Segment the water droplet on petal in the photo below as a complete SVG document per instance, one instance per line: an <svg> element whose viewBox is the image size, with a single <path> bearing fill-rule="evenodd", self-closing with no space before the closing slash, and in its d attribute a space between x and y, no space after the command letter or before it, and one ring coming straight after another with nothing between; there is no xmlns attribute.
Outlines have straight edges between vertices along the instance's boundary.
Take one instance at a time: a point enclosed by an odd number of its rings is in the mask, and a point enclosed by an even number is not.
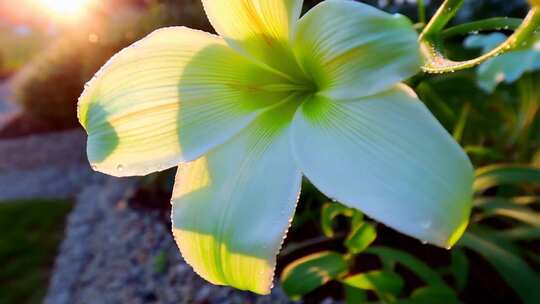
<svg viewBox="0 0 540 304"><path fill-rule="evenodd" d="M505 76L504 73L500 72L498 73L497 73L495 77L495 81L498 83L500 83L505 80Z"/></svg>
<svg viewBox="0 0 540 304"><path fill-rule="evenodd" d="M123 171L124 167L122 164L118 164L116 168L118 172L119 171Z"/></svg>
<svg viewBox="0 0 540 304"><path fill-rule="evenodd" d="M428 220L426 220L422 222L421 223L421 227L426 230L431 228L432 224L432 222L429 218Z"/></svg>

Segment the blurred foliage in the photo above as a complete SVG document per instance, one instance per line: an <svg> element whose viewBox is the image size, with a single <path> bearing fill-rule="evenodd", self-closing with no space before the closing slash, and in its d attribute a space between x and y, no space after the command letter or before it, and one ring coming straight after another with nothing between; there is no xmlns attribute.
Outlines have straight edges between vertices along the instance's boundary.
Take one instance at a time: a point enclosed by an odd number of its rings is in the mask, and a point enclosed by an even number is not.
<svg viewBox="0 0 540 304"><path fill-rule="evenodd" d="M34 28L17 27L9 26L0 22L0 78L20 68L23 64L27 63L34 54L44 47L47 37L46 33L42 32L40 29Z"/></svg>
<svg viewBox="0 0 540 304"><path fill-rule="evenodd" d="M1 233L0 244L0 259L3 263L0 269L0 304L8 304L15 303L22 304L41 303L47 289L49 276L55 257L57 249L63 236L65 218L72 206L71 202L59 201L35 201L0 202L0 229Z"/></svg>
<svg viewBox="0 0 540 304"><path fill-rule="evenodd" d="M175 25L183 25L200 29L207 29L208 25L199 1L170 1L165 3L155 2L145 9L135 8L124 8L119 11L98 11L90 24L84 24L77 28L65 33L46 50L29 63L23 70L19 72L14 80L15 100L21 105L25 112L37 118L45 120L58 127L69 127L77 125L76 110L76 103L84 85L112 55L160 27Z"/></svg>

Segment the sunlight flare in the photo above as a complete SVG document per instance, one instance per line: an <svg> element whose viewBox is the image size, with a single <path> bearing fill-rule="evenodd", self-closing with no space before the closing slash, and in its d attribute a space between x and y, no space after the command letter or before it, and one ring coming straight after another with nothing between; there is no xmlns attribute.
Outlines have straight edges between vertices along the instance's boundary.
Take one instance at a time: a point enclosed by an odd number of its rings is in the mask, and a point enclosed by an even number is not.
<svg viewBox="0 0 540 304"><path fill-rule="evenodd" d="M71 18L75 16L79 15L88 7L92 0L34 0L41 6L51 14L58 17L65 18Z"/></svg>

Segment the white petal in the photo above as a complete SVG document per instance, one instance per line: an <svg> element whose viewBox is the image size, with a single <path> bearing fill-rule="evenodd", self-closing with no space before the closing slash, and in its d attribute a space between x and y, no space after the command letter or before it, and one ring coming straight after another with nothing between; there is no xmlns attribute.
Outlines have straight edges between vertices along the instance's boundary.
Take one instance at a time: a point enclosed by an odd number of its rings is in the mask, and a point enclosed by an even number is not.
<svg viewBox="0 0 540 304"><path fill-rule="evenodd" d="M411 23L406 17L399 15L391 15L368 5L353 1L335 0L329 0L321 3L304 15L299 23L295 44L295 51L301 66L307 74L311 76L317 84L319 91L331 98L347 98L368 96L393 86L397 83L415 74L420 70L421 58L416 33Z"/></svg>
<svg viewBox="0 0 540 304"><path fill-rule="evenodd" d="M214 284L229 285L239 289L248 290L261 294L270 293L277 254L293 216L300 189L301 175L293 159L290 144L289 127L295 108L285 104L285 110L281 107L266 112L251 125L230 141L197 160L180 166L172 199L173 209L173 233L184 259L190 264L199 275Z"/></svg>
<svg viewBox="0 0 540 304"><path fill-rule="evenodd" d="M290 44L295 32L297 23L302 7L302 0L203 0L204 8L211 23L215 29L231 46L239 51L291 76L295 75L299 76L300 71L293 56Z"/></svg>
<svg viewBox="0 0 540 304"><path fill-rule="evenodd" d="M88 132L88 158L96 170L117 176L142 175L174 166L181 162L195 159L210 149L230 138L253 120L260 111L285 98L284 93L276 91L282 78L251 63L228 47L221 38L203 32L180 27L173 27L159 30L114 56L88 84L79 101L79 120Z"/></svg>
<svg viewBox="0 0 540 304"><path fill-rule="evenodd" d="M410 90L403 85L374 96L339 102L320 97L306 101L296 114L293 124L293 151L302 171L323 193L349 206L357 208L379 221L401 232L438 246L449 247L460 237L467 224L471 206L473 174L472 167L465 153Z"/></svg>

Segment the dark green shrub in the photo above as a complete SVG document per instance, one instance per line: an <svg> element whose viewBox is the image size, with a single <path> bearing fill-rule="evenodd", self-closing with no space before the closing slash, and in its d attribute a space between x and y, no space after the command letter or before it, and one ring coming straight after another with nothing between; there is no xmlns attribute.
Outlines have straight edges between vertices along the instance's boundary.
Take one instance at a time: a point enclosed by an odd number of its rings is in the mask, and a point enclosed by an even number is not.
<svg viewBox="0 0 540 304"><path fill-rule="evenodd" d="M164 3L153 5L143 10L139 9L133 9L110 12L102 12L93 19L91 25L81 26L72 31L65 33L46 50L31 61L16 77L14 81L15 93L15 100L19 103L26 113L32 116L58 127L71 127L77 125L76 112L77 99L83 89L84 85L113 54L156 29L160 27L174 25L184 25L189 27L206 29L207 22L198 1L182 1L175 4Z"/></svg>

